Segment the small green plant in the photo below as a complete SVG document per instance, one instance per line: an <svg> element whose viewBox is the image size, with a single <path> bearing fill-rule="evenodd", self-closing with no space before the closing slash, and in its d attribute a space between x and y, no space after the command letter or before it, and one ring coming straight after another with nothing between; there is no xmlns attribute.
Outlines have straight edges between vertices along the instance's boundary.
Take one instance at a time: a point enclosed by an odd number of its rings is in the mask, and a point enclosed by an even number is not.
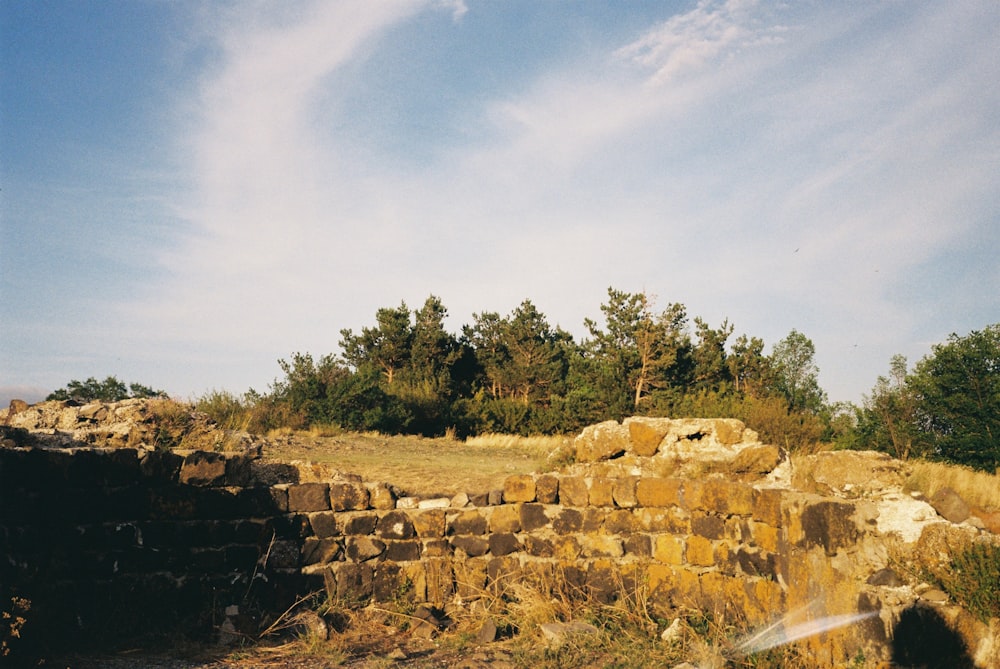
<svg viewBox="0 0 1000 669"><path fill-rule="evenodd" d="M942 589L958 603L984 622L992 618L1000 618L1000 545L983 542L971 542L954 550L950 565L936 569L932 573L932 577Z"/></svg>
<svg viewBox="0 0 1000 669"><path fill-rule="evenodd" d="M0 657L6 657L10 655L14 640L20 638L22 630L27 621L26 615L31 607L31 602L26 598L14 596L10 599L10 607L0 612Z"/></svg>

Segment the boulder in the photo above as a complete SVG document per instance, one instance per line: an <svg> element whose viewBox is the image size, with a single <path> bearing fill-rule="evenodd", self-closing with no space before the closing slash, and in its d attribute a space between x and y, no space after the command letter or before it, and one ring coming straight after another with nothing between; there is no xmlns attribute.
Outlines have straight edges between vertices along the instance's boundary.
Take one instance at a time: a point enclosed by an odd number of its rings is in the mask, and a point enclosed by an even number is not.
<svg viewBox="0 0 1000 669"><path fill-rule="evenodd" d="M578 462L595 462L615 458L624 454L628 448L629 442L629 432L627 428L616 421L610 420L585 428L575 440L576 458Z"/></svg>
<svg viewBox="0 0 1000 669"><path fill-rule="evenodd" d="M931 498L930 503L940 516L953 523L961 523L968 519L970 515L970 507L955 490L949 487L945 487L935 492Z"/></svg>

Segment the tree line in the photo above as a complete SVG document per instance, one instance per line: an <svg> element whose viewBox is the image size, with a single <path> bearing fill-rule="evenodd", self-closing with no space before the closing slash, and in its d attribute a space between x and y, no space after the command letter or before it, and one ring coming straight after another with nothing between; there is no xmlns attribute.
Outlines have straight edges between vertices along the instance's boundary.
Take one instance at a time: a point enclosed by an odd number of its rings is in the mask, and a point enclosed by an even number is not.
<svg viewBox="0 0 1000 669"><path fill-rule="evenodd" d="M377 309L372 326L340 330L339 354L296 353L278 362L284 376L276 380L265 395L250 391L240 401L258 409L262 428L334 423L346 429L436 435L448 432L463 436L486 433L533 434L572 433L591 423L637 415L731 416L744 419L765 437L793 446L836 437L842 420L819 386L814 344L794 329L766 355L763 339L742 334L733 339L734 326L727 321L715 326L698 317L690 319L685 306L677 302L658 309L649 295L610 289L599 321L585 320L587 336L579 343L569 332L551 324L543 313L527 298L509 313L479 312L456 335L445 330L446 308L438 297L430 295L419 309L412 310L405 304ZM225 404L226 397L212 397L208 403Z"/></svg>
<svg viewBox="0 0 1000 669"><path fill-rule="evenodd" d="M405 304L377 309L372 326L340 330L339 354L297 353L278 361L282 374L264 394L251 389L242 395L215 391L200 398L196 405L223 423L261 432L284 427L298 429L331 424L346 430L462 437L486 433L529 434L573 433L590 424L633 415L740 418L766 441L796 450L831 442L835 447L882 450L900 458L921 457L944 460L991 471L1000 467L1000 323L963 336L953 335L909 370L905 357L893 356L888 376L880 377L861 405L829 402L818 381L814 342L794 328L767 353L762 338L739 334L728 320L714 326L699 317L691 318L680 302L657 307L650 295L609 289L600 321L584 320L587 335L580 341L555 325L527 298L509 313L480 312L455 335L445 330L446 307L433 294L415 311ZM49 399L114 399L130 396L161 396L165 393L132 383L130 394L123 383L112 377L104 381L72 382Z"/></svg>

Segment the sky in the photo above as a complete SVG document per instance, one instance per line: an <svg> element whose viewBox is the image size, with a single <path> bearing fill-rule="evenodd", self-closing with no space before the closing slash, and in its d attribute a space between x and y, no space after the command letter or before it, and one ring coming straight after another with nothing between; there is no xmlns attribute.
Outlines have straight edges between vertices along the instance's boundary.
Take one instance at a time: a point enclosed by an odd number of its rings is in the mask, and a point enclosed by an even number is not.
<svg viewBox="0 0 1000 669"><path fill-rule="evenodd" d="M660 309L680 301L690 315L775 344L795 329L814 341L820 384L832 401L861 402L897 353L915 363L939 343L1000 320L1000 3L978 0L851 1L383 0L194 2L190 0L4 0L0 2L0 403L16 397L34 401L71 380L112 375L190 400L213 390L266 391L293 352L339 353L340 329L371 326L377 309L439 297L450 313L445 327L456 334L480 311L510 312L526 299L580 342L586 317L599 321L608 288L651 295Z"/></svg>

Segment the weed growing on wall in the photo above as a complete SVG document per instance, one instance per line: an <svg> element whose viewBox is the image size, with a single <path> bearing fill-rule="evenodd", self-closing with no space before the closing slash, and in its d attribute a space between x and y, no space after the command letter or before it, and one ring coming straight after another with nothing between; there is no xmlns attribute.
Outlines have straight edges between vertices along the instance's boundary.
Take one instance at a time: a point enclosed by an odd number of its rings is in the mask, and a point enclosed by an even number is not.
<svg viewBox="0 0 1000 669"><path fill-rule="evenodd" d="M30 599L14 596L10 600L10 605L0 612L0 657L6 657L10 655L15 640L19 639L27 620L26 616L31 607Z"/></svg>

